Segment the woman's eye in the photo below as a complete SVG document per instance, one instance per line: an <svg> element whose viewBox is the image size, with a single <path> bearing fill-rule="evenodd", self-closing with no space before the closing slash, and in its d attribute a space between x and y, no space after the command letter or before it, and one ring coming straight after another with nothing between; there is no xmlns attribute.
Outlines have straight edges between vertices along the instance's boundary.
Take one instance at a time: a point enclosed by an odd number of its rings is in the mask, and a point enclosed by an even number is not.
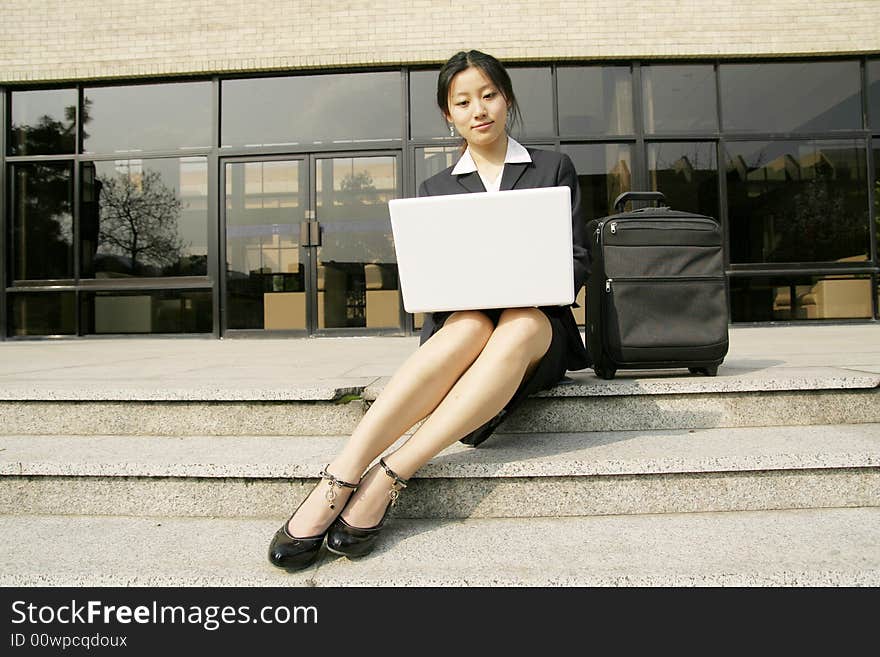
<svg viewBox="0 0 880 657"><path fill-rule="evenodd" d="M467 101L459 101L459 102L455 104L460 107L463 107L467 105Z"/></svg>
<svg viewBox="0 0 880 657"><path fill-rule="evenodd" d="M494 98L497 94L497 92L488 92L484 97L484 98L489 99Z"/></svg>

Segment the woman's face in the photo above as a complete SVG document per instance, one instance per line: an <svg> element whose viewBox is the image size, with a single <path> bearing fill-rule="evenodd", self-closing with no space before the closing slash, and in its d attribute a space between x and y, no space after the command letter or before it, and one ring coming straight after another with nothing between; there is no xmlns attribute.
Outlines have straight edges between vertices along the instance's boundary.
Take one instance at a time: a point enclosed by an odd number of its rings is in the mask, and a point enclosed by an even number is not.
<svg viewBox="0 0 880 657"><path fill-rule="evenodd" d="M453 76L449 89L447 120L453 124L458 132L471 146L486 147L505 135L505 130L509 104L500 91L479 68L470 67Z"/></svg>

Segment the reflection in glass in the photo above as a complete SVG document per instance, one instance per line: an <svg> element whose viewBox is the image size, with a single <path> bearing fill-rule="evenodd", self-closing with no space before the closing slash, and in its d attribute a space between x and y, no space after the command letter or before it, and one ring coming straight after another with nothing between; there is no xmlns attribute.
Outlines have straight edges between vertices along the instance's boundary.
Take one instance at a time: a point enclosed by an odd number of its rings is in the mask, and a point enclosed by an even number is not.
<svg viewBox="0 0 880 657"><path fill-rule="evenodd" d="M677 210L693 212L719 218L718 172L715 143L701 142L663 142L647 144L649 177L651 189L663 192L668 205Z"/></svg>
<svg viewBox="0 0 880 657"><path fill-rule="evenodd" d="M138 159L83 163L80 229L82 249L82 277L109 278L207 275L207 165L205 157L194 158Z"/></svg>
<svg viewBox="0 0 880 657"><path fill-rule="evenodd" d="M587 221L605 216L613 212L613 201L619 194L632 189L631 173L632 169L631 156L631 147L627 144L564 144L560 150L571 158L578 176L580 186L582 203L585 209Z"/></svg>
<svg viewBox="0 0 880 657"><path fill-rule="evenodd" d="M629 66L593 66L589 67L558 67L557 74L559 124L560 134L597 135L625 135L634 133L632 103L632 76Z"/></svg>
<svg viewBox="0 0 880 657"><path fill-rule="evenodd" d="M553 96L550 69L545 67L537 68L518 68L510 67L508 71L522 116L523 125L510 124L510 133L515 139L549 136L554 135L553 116Z"/></svg>
<svg viewBox="0 0 880 657"><path fill-rule="evenodd" d="M801 276L759 277L730 277L731 317L733 322L746 322L784 320L840 319L870 318L873 314L870 276L835 275L812 276L808 274Z"/></svg>
<svg viewBox="0 0 880 657"><path fill-rule="evenodd" d="M401 139L402 106L401 77L400 72L358 73L227 80L222 81L221 142L222 146L293 146L347 143L354 141L371 142L384 142Z"/></svg>
<svg viewBox="0 0 880 657"><path fill-rule="evenodd" d="M151 334L174 333L206 333L212 331L212 296L210 290L164 290L154 291L98 292L83 294L81 298L84 334Z"/></svg>
<svg viewBox="0 0 880 657"><path fill-rule="evenodd" d="M88 109L88 124L84 125L83 144L84 151L90 153L129 153L148 150L164 150L206 148L211 146L211 82L191 82L86 88L84 92L85 104Z"/></svg>
<svg viewBox="0 0 880 657"><path fill-rule="evenodd" d="M719 69L724 130L771 132L821 131L839 129L857 129L862 128L860 90L860 71L858 61L798 62L749 64L722 64Z"/></svg>
<svg viewBox="0 0 880 657"><path fill-rule="evenodd" d="M47 292L43 293L16 293L9 295L10 316L9 321L9 334L15 336L73 335L76 331L75 293L71 292L60 293Z"/></svg>
<svg viewBox="0 0 880 657"><path fill-rule="evenodd" d="M301 256L299 240L300 225L305 219L308 192L305 180L305 166L301 160L227 163L225 168L227 312L226 324L228 329L261 329L274 330L306 328L305 266Z"/></svg>
<svg viewBox="0 0 880 657"><path fill-rule="evenodd" d="M880 131L880 60L868 60L866 74L867 82L869 126L873 131Z"/></svg>
<svg viewBox="0 0 880 657"><path fill-rule="evenodd" d="M459 158L461 152L458 146L436 146L438 147L415 148L416 190L418 191L420 186L425 180L455 164Z"/></svg>
<svg viewBox="0 0 880 657"><path fill-rule="evenodd" d="M449 138L450 134L448 125L445 120L441 111L436 102L436 90L439 70L431 70L411 71L409 77L410 111L410 122L411 138L415 139L426 138Z"/></svg>
<svg viewBox="0 0 880 657"><path fill-rule="evenodd" d="M875 246L877 250L875 262L880 262L880 148L873 148L873 155L875 178L873 188L873 202L875 241ZM878 309L880 311L880 276L877 276L877 285Z"/></svg>
<svg viewBox="0 0 880 657"><path fill-rule="evenodd" d="M13 155L73 154L75 150L77 91L73 89L58 89L54 90L17 91L11 92L11 125L9 153Z"/></svg>
<svg viewBox="0 0 880 657"><path fill-rule="evenodd" d="M772 262L865 261L868 257L868 236L865 147L862 140L838 140L834 141L727 142L726 150L731 262Z"/></svg>
<svg viewBox="0 0 880 657"><path fill-rule="evenodd" d="M12 276L13 280L65 279L74 277L73 227L72 212L73 199L72 164L68 162L45 162L41 163L17 163L10 166L12 173L12 229L11 233Z"/></svg>
<svg viewBox="0 0 880 657"><path fill-rule="evenodd" d="M714 131L718 130L716 92L714 69L712 65L695 64L697 65L647 65L641 67L644 104L644 122L646 133L665 133L707 131Z"/></svg>
<svg viewBox="0 0 880 657"><path fill-rule="evenodd" d="M322 228L322 244L318 251L318 328L365 327L369 328L396 327L400 325L400 306L396 259L392 241L388 204L398 193L396 157L360 157L356 158L321 158L316 161L316 213Z"/></svg>

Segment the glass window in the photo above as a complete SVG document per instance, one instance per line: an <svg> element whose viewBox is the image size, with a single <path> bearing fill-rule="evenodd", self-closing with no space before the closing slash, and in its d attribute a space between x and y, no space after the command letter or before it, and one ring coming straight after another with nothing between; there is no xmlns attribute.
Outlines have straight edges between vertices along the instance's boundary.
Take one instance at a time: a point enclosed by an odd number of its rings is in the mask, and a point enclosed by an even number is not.
<svg viewBox="0 0 880 657"><path fill-rule="evenodd" d="M86 88L84 92L83 131L83 148L86 153L128 153L153 150L197 149L211 147L211 82L177 83Z"/></svg>
<svg viewBox="0 0 880 657"><path fill-rule="evenodd" d="M54 292L43 292L39 293L16 293L9 295L10 321L10 335L20 336L73 335L76 331L75 293L71 292L58 293Z"/></svg>
<svg viewBox="0 0 880 657"><path fill-rule="evenodd" d="M632 102L632 74L629 66L616 66L604 67L594 66L590 67L558 67L557 74L559 125L560 134L597 135L625 135L634 133Z"/></svg>
<svg viewBox="0 0 880 657"><path fill-rule="evenodd" d="M868 247L865 146L862 140L836 140L829 141L727 142L726 149L731 261L736 263L779 262L859 262L868 259Z"/></svg>
<svg viewBox="0 0 880 657"><path fill-rule="evenodd" d="M401 139L402 119L401 76L399 72L361 73L227 80L222 82L221 136L223 146L294 146L348 143L355 141L368 142L384 142Z"/></svg>
<svg viewBox="0 0 880 657"><path fill-rule="evenodd" d="M397 158L393 157L341 157L316 159L316 214L322 228L322 242L318 250L318 328L335 328L358 327L375 328L398 327L400 323L400 301L396 259L392 238L388 202L398 196Z"/></svg>
<svg viewBox="0 0 880 657"><path fill-rule="evenodd" d="M160 291L106 291L83 294L81 298L84 334L150 334L173 333L204 333L212 331L212 293L208 290L164 290Z"/></svg>
<svg viewBox="0 0 880 657"><path fill-rule="evenodd" d="M869 127L875 131L880 131L880 60L868 60L867 65L868 103L868 113L870 122Z"/></svg>
<svg viewBox="0 0 880 657"><path fill-rule="evenodd" d="M10 155L29 155L72 154L75 150L77 91L73 89L56 89L52 90L17 91L11 92L11 130L9 150Z"/></svg>
<svg viewBox="0 0 880 657"><path fill-rule="evenodd" d="M454 165L459 158L460 154L460 150L458 146L439 146L435 147L419 148L415 149L416 187L416 193L421 184L430 177Z"/></svg>
<svg viewBox="0 0 880 657"><path fill-rule="evenodd" d="M860 71L858 61L799 62L748 64L722 64L719 69L721 92L722 113L725 130L768 132L789 132L822 131L838 129L858 129L862 127L860 92Z"/></svg>
<svg viewBox="0 0 880 657"><path fill-rule="evenodd" d="M523 126L512 125L510 129L515 138L530 138L554 135L553 116L553 103L552 80L549 68L508 68L514 92L517 98L523 121Z"/></svg>
<svg viewBox="0 0 880 657"><path fill-rule="evenodd" d="M732 322L742 322L827 319L853 319L870 318L872 314L871 280L869 276L835 275L818 276L806 274L802 276L759 277L744 277L736 276L730 278L731 313Z"/></svg>
<svg viewBox="0 0 880 657"><path fill-rule="evenodd" d="M107 278L207 275L207 163L204 157L184 158L134 159L83 163L82 168L82 191L80 227L82 250L82 273L84 277Z"/></svg>
<svg viewBox="0 0 880 657"><path fill-rule="evenodd" d="M410 99L410 119L411 135L412 139L429 138L450 138L449 128L440 109L436 103L436 90L439 71L435 70L421 71L411 71L409 87Z"/></svg>
<svg viewBox="0 0 880 657"><path fill-rule="evenodd" d="M874 149L874 185L873 189L874 213L874 234L875 236L874 243L878 252L874 254L875 258L874 262L880 262L880 145L875 141L877 145ZM877 278L877 289L878 309L880 309L880 275Z"/></svg>
<svg viewBox="0 0 880 657"><path fill-rule="evenodd" d="M560 150L571 158L578 176L587 221L605 216L613 212L613 202L619 194L632 189L631 173L632 169L631 145L626 144L564 144Z"/></svg>
<svg viewBox="0 0 880 657"><path fill-rule="evenodd" d="M660 191L665 195L667 203L676 210L694 212L717 218L719 214L718 173L715 143L705 142L663 142L647 144L648 166L651 189Z"/></svg>
<svg viewBox="0 0 880 657"><path fill-rule="evenodd" d="M13 280L68 279L74 277L73 224L72 214L73 196L73 166L70 162L12 163L12 192L11 196L12 234L11 242L12 264L12 276Z"/></svg>
<svg viewBox="0 0 880 657"><path fill-rule="evenodd" d="M641 67L645 130L649 133L665 133L718 131L715 77L713 65L704 64L694 65L649 65Z"/></svg>
<svg viewBox="0 0 880 657"><path fill-rule="evenodd" d="M226 324L228 329L306 329L305 259L299 241L300 224L304 221L308 200L305 163L301 160L250 161L226 163L225 179L227 287Z"/></svg>

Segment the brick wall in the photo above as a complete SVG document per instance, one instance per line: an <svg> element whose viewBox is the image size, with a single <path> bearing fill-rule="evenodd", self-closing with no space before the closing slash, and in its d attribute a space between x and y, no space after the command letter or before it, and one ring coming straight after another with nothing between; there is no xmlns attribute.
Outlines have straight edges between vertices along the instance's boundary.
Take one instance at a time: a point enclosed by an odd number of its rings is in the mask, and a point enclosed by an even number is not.
<svg viewBox="0 0 880 657"><path fill-rule="evenodd" d="M105 0L2 0L0 7L0 83L303 68L440 62L459 49L477 48L509 60L775 56L880 53L880 0L572 0L542 1L510 0L478 3L444 0L289 0L285 1L251 0Z"/></svg>

